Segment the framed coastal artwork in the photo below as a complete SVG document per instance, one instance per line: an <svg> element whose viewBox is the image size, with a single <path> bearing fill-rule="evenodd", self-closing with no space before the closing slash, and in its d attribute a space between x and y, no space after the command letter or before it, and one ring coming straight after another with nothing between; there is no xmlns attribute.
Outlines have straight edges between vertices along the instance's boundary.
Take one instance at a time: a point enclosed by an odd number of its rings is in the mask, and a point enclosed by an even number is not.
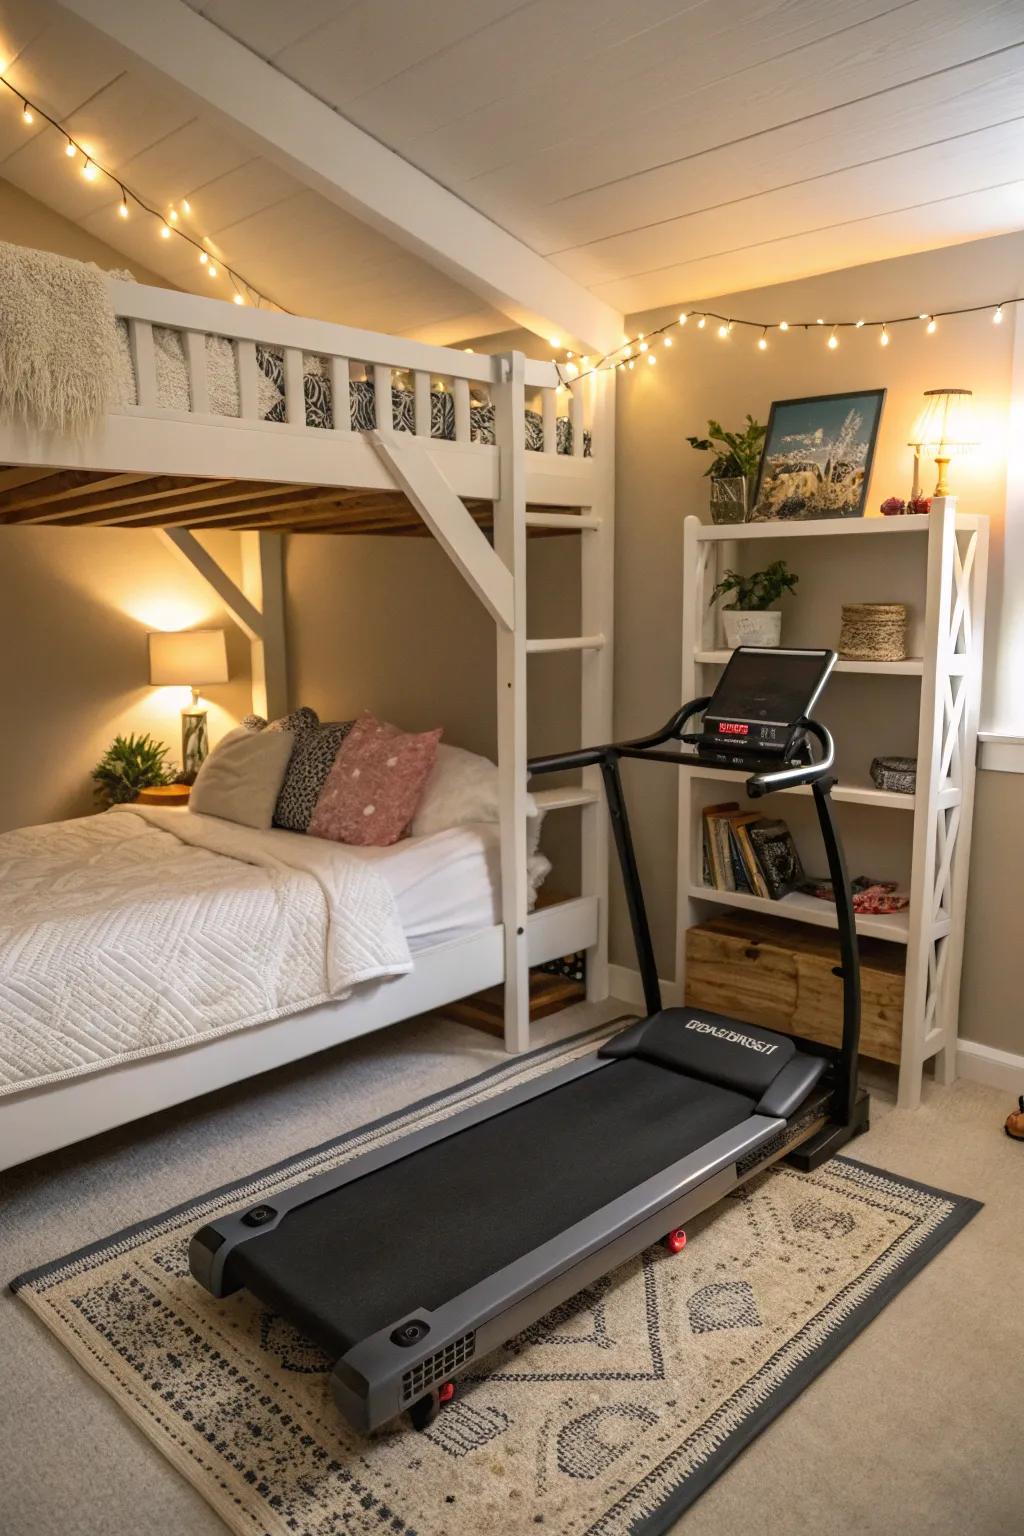
<svg viewBox="0 0 1024 1536"><path fill-rule="evenodd" d="M801 520L863 516L885 390L879 389L774 402L771 407L750 521Z"/></svg>

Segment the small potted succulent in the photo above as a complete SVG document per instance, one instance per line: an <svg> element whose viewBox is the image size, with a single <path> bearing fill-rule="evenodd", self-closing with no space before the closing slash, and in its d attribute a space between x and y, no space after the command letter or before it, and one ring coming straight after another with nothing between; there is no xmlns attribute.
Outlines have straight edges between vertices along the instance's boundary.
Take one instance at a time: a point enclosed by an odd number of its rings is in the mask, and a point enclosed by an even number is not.
<svg viewBox="0 0 1024 1536"><path fill-rule="evenodd" d="M153 786L170 784L172 777L166 766L167 747L151 738L148 734L137 736L133 734L126 737L118 735L92 772L98 798L108 806L134 801L141 790Z"/></svg>
<svg viewBox="0 0 1024 1536"><path fill-rule="evenodd" d="M688 436L687 441L697 451L713 453L714 457L705 473L711 480L710 509L713 523L744 522L748 515L767 428L747 414L745 429L736 433L729 432L713 419L708 421L708 437Z"/></svg>
<svg viewBox="0 0 1024 1536"><path fill-rule="evenodd" d="M728 569L712 591L710 604L732 594L733 602L722 606L721 613L727 646L732 650L740 645L779 646L781 638L781 611L770 607L785 593L793 593L799 578L789 570L784 561L778 559L764 569L747 576Z"/></svg>

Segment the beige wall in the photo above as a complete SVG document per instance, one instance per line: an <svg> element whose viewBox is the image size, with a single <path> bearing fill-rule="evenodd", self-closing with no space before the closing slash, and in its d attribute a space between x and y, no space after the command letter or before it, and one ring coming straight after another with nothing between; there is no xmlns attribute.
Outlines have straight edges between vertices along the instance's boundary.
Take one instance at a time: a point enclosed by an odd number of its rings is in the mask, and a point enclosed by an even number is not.
<svg viewBox="0 0 1024 1536"><path fill-rule="evenodd" d="M888 390L869 497L873 510L887 494L907 494L912 466L906 441L924 389L948 385L974 389L985 445L973 459L954 467L955 486L965 505L991 515L993 535L993 586L988 663L990 677L997 662L1006 439L1013 329L1009 316L998 328L984 315L943 320L933 337L920 324L896 329L884 351L871 333L843 333L838 351L828 352L820 329L773 336L767 353L756 350L756 334L737 329L727 342L690 324L654 367L619 374L617 459L616 662L617 731L628 734L650 729L679 704L682 520L689 511L707 516L706 462L685 443L687 434L703 434L709 415L729 426L741 424L748 410L763 422L773 399L883 386ZM732 316L769 319L918 313L991 300L1017 292L1024 269L1024 235L1015 235L838 272L814 279L707 302L706 306ZM994 909L1019 881L1024 852L1024 778L981 773L961 1025L965 1035L1010 1049L1024 1050L1018 1002L1024 977L1017 947L989 940L1001 931ZM650 903L661 972L671 977L675 919L675 803L672 771L649 767L643 785L634 774L638 849L650 882ZM615 902L612 958L633 964L621 902ZM678 311L679 307L629 319L630 331L650 330ZM796 605L787 622L799 627Z"/></svg>
<svg viewBox="0 0 1024 1536"><path fill-rule="evenodd" d="M210 732L214 739L249 709L249 647L204 582L162 547L153 533L113 530L1 529L0 543L0 829L87 813L93 806L90 770L116 733L148 731L167 744L175 761L180 761L180 707L189 696L185 690L149 688L146 633L151 629L211 626L227 629L231 683L210 691ZM155 275L5 182L0 182L0 239L57 251L111 269L129 267L141 281L160 283ZM208 545L238 575L238 536L222 535Z"/></svg>

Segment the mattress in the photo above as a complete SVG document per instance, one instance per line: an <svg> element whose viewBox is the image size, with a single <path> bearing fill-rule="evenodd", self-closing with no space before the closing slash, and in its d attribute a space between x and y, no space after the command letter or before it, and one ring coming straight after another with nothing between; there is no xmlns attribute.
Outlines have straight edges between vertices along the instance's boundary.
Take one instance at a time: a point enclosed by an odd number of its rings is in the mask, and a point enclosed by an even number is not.
<svg viewBox="0 0 1024 1536"><path fill-rule="evenodd" d="M153 328L158 405L187 413L191 406L187 366L181 333L169 327ZM206 336L209 407L212 414L236 416L240 415L237 370L232 343L225 337ZM303 354L304 415L308 428L333 429L335 407L326 359L314 354ZM284 422L286 418L286 391L283 353L257 343L259 406L265 421ZM376 428L376 390L370 381L351 380L348 407L353 430L364 431ZM137 405L137 390L126 322L118 319L119 367L116 383L116 397L120 405ZM431 438L455 440L455 403L450 390L431 389ZM495 442L495 411L493 401L470 399L470 440L489 445ZM396 431L414 432L414 397L411 389L394 382L391 390L393 426ZM543 419L537 411L526 409L526 449L537 452L545 449ZM570 456L574 450L572 421L566 415L556 418L556 453ZM591 454L591 434L584 431L584 457Z"/></svg>

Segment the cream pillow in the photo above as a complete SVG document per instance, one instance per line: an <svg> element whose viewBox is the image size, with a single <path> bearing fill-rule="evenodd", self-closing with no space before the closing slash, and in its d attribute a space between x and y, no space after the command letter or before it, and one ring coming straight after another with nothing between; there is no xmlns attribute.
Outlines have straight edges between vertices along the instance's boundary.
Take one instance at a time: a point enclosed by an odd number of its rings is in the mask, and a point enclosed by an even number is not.
<svg viewBox="0 0 1024 1536"><path fill-rule="evenodd" d="M276 804L296 739L290 732L253 731L241 726L227 734L201 766L191 792L189 807L192 812L209 815L261 830L270 829Z"/></svg>

